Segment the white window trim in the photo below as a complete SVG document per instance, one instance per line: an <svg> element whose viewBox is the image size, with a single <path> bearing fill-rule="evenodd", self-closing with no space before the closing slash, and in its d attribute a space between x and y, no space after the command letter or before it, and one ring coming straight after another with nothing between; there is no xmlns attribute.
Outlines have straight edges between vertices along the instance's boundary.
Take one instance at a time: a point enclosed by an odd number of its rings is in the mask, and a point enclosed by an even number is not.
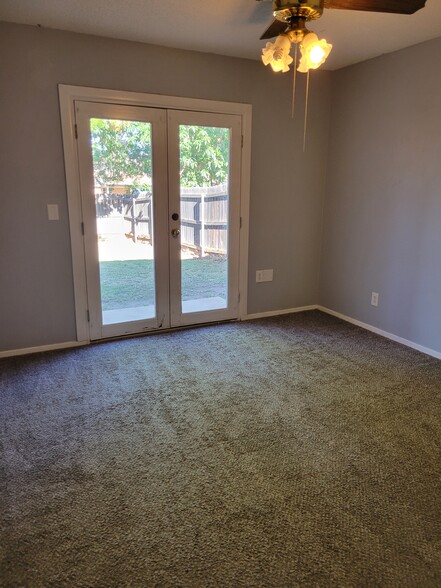
<svg viewBox="0 0 441 588"><path fill-rule="evenodd" d="M248 104L226 102L180 97L65 85L58 85L62 129L72 253L74 293L76 316L77 342L89 343L89 331L87 319L87 296L85 263L81 225L82 221L77 144L75 134L75 119L74 104L75 100L160 108L164 109L185 110L241 115L242 122L243 143L241 169L241 220L239 262L239 320L244 319L247 315L248 265L250 182L251 154L251 132L252 106Z"/></svg>

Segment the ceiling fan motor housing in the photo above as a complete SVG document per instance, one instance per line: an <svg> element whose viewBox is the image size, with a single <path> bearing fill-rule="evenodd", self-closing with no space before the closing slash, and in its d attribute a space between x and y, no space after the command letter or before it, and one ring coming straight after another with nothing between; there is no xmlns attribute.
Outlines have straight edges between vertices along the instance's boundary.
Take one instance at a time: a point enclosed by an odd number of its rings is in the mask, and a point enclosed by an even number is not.
<svg viewBox="0 0 441 588"><path fill-rule="evenodd" d="M272 5L274 16L277 20L288 23L294 18L304 18L306 21L318 19L323 14L324 0L273 0Z"/></svg>

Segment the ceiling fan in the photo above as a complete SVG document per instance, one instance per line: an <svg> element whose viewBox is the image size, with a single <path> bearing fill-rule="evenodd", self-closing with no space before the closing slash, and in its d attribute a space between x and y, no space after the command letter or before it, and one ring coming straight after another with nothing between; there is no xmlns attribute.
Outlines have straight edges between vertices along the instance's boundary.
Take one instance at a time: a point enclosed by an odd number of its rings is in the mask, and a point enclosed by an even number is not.
<svg viewBox="0 0 441 588"><path fill-rule="evenodd" d="M259 39L270 39L277 36L275 43L268 43L263 50L262 60L265 65L270 65L274 71L288 71L289 65L293 60L289 55L291 44L300 45L302 56L298 70L305 73L312 69L317 69L326 59L332 47L325 39L319 40L317 36L306 29L306 23L321 17L325 9L333 9L350 10L404 14L412 14L421 9L425 6L426 0L272 0L272 6L274 19Z"/></svg>
<svg viewBox="0 0 441 588"><path fill-rule="evenodd" d="M294 110L296 79L296 71L307 73L303 148L305 152L306 136L307 109L309 86L309 73L311 69L316 69L325 62L332 48L331 44L324 39L318 39L317 35L306 28L306 23L321 17L325 9L353 10L401 14L412 14L426 6L426 0L272 0L272 7L274 19L259 39L269 39L277 37L274 42L268 42L262 50L262 60L265 65L270 65L274 72L285 72L289 70L289 65L294 61L293 95L292 102L292 116L294 116ZM295 48L294 59L290 54L292 44ZM300 47L301 57L299 63L297 59L298 47ZM256 0L260 2L266 0Z"/></svg>

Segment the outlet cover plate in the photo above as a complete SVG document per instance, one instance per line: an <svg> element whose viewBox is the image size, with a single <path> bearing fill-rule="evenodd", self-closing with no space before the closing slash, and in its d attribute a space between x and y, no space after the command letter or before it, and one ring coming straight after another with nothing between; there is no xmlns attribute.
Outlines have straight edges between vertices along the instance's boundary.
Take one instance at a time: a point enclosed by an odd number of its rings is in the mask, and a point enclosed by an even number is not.
<svg viewBox="0 0 441 588"><path fill-rule="evenodd" d="M47 204L48 220L53 221L58 221L59 219L59 209L57 204Z"/></svg>
<svg viewBox="0 0 441 588"><path fill-rule="evenodd" d="M257 270L256 273L256 281L257 283L262 282L268 282L273 281L273 269L266 269L264 270Z"/></svg>

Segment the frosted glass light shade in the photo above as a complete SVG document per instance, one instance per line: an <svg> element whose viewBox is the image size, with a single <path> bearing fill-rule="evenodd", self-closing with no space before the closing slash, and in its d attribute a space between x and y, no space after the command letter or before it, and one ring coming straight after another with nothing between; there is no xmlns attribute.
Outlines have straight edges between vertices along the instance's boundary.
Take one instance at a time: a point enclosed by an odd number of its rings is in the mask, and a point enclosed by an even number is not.
<svg viewBox="0 0 441 588"><path fill-rule="evenodd" d="M304 38L300 46L301 52L301 58L298 69L299 72L306 73L311 69L316 69L325 62L332 48L331 44L327 43L326 39L319 40L315 33L308 33Z"/></svg>
<svg viewBox="0 0 441 588"><path fill-rule="evenodd" d="M270 65L275 73L280 71L285 72L289 71L289 65L293 62L293 58L289 55L291 44L289 37L285 34L279 35L274 43L268 42L262 50L262 62L266 65Z"/></svg>

